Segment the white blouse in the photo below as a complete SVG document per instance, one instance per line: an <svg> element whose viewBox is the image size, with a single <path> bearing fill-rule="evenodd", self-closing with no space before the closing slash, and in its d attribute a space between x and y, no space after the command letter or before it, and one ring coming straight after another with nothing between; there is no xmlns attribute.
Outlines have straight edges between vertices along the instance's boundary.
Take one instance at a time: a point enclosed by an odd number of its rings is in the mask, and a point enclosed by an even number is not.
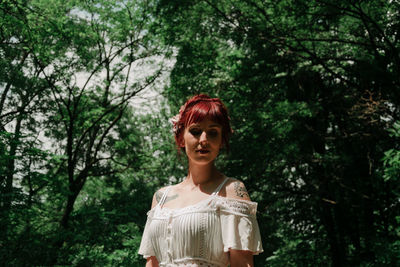
<svg viewBox="0 0 400 267"><path fill-rule="evenodd" d="M195 204L178 209L173 209L162 207L170 187L166 189L159 203L147 213L147 219L139 250L144 257L156 256L160 267L184 266L224 267L229 265L228 249L252 251L256 255L263 252L259 228L256 218L257 202L222 197L217 194L228 179L227 177L224 182L207 198Z"/></svg>

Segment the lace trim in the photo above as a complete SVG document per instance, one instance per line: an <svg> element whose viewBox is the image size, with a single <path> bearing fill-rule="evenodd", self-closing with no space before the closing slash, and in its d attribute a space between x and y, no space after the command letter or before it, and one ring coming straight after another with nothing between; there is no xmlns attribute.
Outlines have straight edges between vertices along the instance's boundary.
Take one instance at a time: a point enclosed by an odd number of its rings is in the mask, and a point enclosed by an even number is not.
<svg viewBox="0 0 400 267"><path fill-rule="evenodd" d="M177 216L188 213L197 212L205 212L216 209L216 206L213 200L215 196L211 196L207 198L198 202L198 203L181 208L177 209L171 209L167 207L159 208L158 209L156 213L158 215L169 217L173 216Z"/></svg>
<svg viewBox="0 0 400 267"><path fill-rule="evenodd" d="M212 262L200 259L182 259L178 260L175 260L174 263L160 263L159 266L162 267L223 267L227 266L227 265L220 263Z"/></svg>
<svg viewBox="0 0 400 267"><path fill-rule="evenodd" d="M205 238L206 232L206 219L207 219L205 214L201 214L203 215L200 218L200 225L199 230L200 238L199 243L200 241L199 256L201 257L205 257L205 250L207 247Z"/></svg>
<svg viewBox="0 0 400 267"><path fill-rule="evenodd" d="M151 217L173 217L178 216L189 213L196 212L204 212L221 210L223 212L235 214L241 216L255 216L257 211L257 203L251 201L228 198L216 195L209 196L210 197L200 201L198 203L181 208L176 209L172 209L165 207L161 208L156 206L146 214Z"/></svg>
<svg viewBox="0 0 400 267"><path fill-rule="evenodd" d="M238 215L254 215L255 217L257 210L257 203L255 202L244 200L235 199L223 197L218 197L218 201L217 206L221 208L222 211L229 213L235 213Z"/></svg>

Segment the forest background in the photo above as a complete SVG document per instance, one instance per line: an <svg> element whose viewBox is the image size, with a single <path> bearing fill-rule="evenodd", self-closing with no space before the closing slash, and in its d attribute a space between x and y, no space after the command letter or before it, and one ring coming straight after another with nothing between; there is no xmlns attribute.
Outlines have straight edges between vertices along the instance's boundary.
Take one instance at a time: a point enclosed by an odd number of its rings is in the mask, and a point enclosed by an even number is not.
<svg viewBox="0 0 400 267"><path fill-rule="evenodd" d="M257 266L399 266L400 262L400 109L400 1L263 0L120 0L67 1L59 0L2 0L0 7L0 266L144 266L144 261L137 253L151 198L157 188L180 180L186 173L186 162L177 156L169 120L189 96L202 92L221 98L229 109L234 132L230 152L221 154L217 163L226 175L243 180L253 201L258 202L258 218L265 252L254 258Z"/></svg>

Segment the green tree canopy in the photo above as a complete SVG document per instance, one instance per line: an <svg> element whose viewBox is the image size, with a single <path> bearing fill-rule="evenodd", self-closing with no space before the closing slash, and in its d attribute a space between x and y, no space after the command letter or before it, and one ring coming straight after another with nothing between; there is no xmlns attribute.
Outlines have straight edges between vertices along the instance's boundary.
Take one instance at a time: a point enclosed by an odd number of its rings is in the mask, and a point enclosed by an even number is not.
<svg viewBox="0 0 400 267"><path fill-rule="evenodd" d="M394 266L399 264L399 178L400 6L398 1L265 0L143 1L116 1L5 0L0 2L0 189L0 261L12 265L143 266L144 260L136 254L153 193L158 187L179 181L186 173L185 157L178 157L168 120L191 95L205 93L221 98L229 108L234 132L229 153L221 153L217 163L226 175L243 180L253 200L258 202L258 216L265 252L255 258L255 266ZM160 95L166 100L147 114L131 104L136 97L157 85L168 66L173 63L173 68Z"/></svg>
<svg viewBox="0 0 400 267"><path fill-rule="evenodd" d="M164 32L166 41L178 48L177 62L171 75L171 84L166 90L172 108L190 95L203 92L223 98L230 109L235 132L232 142L232 152L225 164L226 172L245 181L254 200L259 201L259 214L266 252L256 260L260 267L266 264L277 266L321 265L330 262L332 266L382 265L398 263L399 207L396 179L384 179L387 166L394 166L396 160L388 161L398 139L390 135L388 130L399 118L399 57L400 53L399 34L399 3L395 1L220 1L159 1L159 14L166 26ZM382 160L386 154L386 165Z"/></svg>

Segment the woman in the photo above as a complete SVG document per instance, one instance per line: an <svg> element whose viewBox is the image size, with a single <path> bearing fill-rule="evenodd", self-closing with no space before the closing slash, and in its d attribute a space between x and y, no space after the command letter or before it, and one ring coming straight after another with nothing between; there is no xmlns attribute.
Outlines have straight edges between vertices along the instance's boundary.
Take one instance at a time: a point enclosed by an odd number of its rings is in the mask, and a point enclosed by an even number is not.
<svg viewBox="0 0 400 267"><path fill-rule="evenodd" d="M251 201L243 183L233 178L228 178L215 168L214 161L222 147L228 148L229 138L232 132L226 107L218 98L211 98L206 95L202 94L193 97L187 101L173 121L176 145L188 156L188 175L181 183L163 188L154 194L152 207L149 212L139 251L147 260L146 267L163 266L229 266L253 266L253 255L263 251L256 216L257 203Z"/></svg>

